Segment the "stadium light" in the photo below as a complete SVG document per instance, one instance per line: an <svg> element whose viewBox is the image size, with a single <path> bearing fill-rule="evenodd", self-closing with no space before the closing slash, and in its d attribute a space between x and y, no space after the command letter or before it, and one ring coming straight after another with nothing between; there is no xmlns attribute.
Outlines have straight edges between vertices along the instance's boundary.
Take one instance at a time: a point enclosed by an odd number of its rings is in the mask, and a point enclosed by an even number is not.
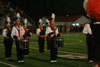
<svg viewBox="0 0 100 67"><path fill-rule="evenodd" d="M77 25L73 23L72 26L76 26Z"/></svg>
<svg viewBox="0 0 100 67"><path fill-rule="evenodd" d="M79 23L76 23L76 26L79 26Z"/></svg>

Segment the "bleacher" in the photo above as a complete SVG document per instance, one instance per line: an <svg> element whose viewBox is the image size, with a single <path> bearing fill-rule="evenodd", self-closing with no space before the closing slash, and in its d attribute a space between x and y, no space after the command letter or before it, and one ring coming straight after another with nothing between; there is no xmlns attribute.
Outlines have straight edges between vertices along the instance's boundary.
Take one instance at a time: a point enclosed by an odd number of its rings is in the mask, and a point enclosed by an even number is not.
<svg viewBox="0 0 100 67"><path fill-rule="evenodd" d="M33 19L30 19L32 18L25 13L24 12L24 11L20 9L16 6L11 3L12 2L7 1L3 0L5 1L1 0L3 1L0 0L0 29L1 31L4 26L6 21L6 16L9 16L11 20L11 23L13 26L16 16L17 13L20 13L22 21L22 23L24 19L27 18L28 20L28 25L32 32L36 32L34 31L36 28L35 23Z"/></svg>

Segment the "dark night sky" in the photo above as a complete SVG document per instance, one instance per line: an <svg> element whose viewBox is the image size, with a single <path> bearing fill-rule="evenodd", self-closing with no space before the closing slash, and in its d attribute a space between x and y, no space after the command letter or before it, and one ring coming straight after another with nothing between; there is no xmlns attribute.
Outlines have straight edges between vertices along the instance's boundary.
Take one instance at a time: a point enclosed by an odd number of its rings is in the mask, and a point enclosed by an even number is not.
<svg viewBox="0 0 100 67"><path fill-rule="evenodd" d="M81 15L85 13L83 7L83 1L85 0L10 0L13 4L17 5L20 9L24 10L27 14L33 17L38 16L36 17L40 16L38 17L46 16L50 16L53 11L57 16L66 16L67 14L72 15Z"/></svg>

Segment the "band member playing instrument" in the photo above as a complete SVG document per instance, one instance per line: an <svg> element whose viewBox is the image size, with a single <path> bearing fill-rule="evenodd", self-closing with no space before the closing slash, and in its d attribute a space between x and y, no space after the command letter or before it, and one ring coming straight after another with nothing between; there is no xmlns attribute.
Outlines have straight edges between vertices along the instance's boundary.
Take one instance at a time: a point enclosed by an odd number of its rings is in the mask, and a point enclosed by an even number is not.
<svg viewBox="0 0 100 67"><path fill-rule="evenodd" d="M11 29L10 22L7 21L7 22L4 29L3 30L4 41L5 51L5 56L6 60L11 60L11 56L12 52L11 54L12 50L13 40L11 37Z"/></svg>
<svg viewBox="0 0 100 67"><path fill-rule="evenodd" d="M23 42L24 48L23 46L24 50L24 56L29 56L29 41L30 37L32 34L27 27L27 23L24 23L23 29L24 27L24 32L25 32L23 36Z"/></svg>
<svg viewBox="0 0 100 67"><path fill-rule="evenodd" d="M50 23L50 28L49 26L46 30L46 36L47 34L50 38L50 62L58 62L56 61L57 57L57 48L55 44L54 43L55 38L58 36L59 32L58 33L58 28L54 25L55 21L53 20L51 20Z"/></svg>
<svg viewBox="0 0 100 67"><path fill-rule="evenodd" d="M22 46L22 42L24 33L24 29L23 28L20 24L20 22L21 22L19 18L16 20L16 24L17 25L13 26L11 35L13 39L14 37L15 39L15 41L17 53L17 60L20 64L20 62L24 62L23 57L23 50L21 46Z"/></svg>
<svg viewBox="0 0 100 67"><path fill-rule="evenodd" d="M38 39L39 49L39 53L42 54L44 53L44 48L45 36L45 32L42 26L42 22L40 18L39 23L40 21L39 26L37 29L36 34L38 35Z"/></svg>

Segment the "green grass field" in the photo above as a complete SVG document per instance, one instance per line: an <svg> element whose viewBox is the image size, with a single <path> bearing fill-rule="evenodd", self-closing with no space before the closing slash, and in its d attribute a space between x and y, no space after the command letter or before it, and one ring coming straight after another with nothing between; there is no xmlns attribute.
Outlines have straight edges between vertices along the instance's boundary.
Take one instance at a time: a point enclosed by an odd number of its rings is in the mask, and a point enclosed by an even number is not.
<svg viewBox="0 0 100 67"><path fill-rule="evenodd" d="M58 57L57 60L59 62L55 63L50 63L49 58L50 57L49 52L45 50L45 52L45 53L41 55L42 54L39 54L38 48L37 37L34 33L33 36L31 38L32 42L30 42L30 56L28 57L24 57L25 63L17 63L16 60L16 49L15 45L13 45L12 56L13 61L9 61L5 60L4 55L4 45L0 45L0 67L17 67L15 66L22 67L92 67L92 63L89 63L87 59L88 58L80 59L73 59L66 57ZM63 48L59 48L58 50L58 52L59 50L58 55L67 55L72 54L86 56L87 54L87 48L85 42L85 35L80 33L74 33L76 34L70 33L72 34L61 34L61 37L65 38L64 39L64 46ZM2 38L4 37L0 36L0 40L4 39ZM46 50L46 41L45 43L45 48Z"/></svg>

